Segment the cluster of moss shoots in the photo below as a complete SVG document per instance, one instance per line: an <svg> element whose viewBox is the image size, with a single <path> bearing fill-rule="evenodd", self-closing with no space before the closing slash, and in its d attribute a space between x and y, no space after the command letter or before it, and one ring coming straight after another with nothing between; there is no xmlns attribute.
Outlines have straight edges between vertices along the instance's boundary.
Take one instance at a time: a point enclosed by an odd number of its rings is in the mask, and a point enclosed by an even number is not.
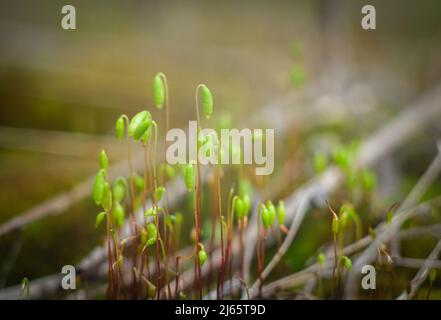
<svg viewBox="0 0 441 320"><path fill-rule="evenodd" d="M179 168L166 163L165 150L162 164L157 164L158 125L149 111L143 110L130 118L126 115L120 116L115 123L116 137L120 140L126 138L129 168L128 177L118 177L112 181L108 172L109 164L108 157L103 149L99 155L100 169L96 175L93 187L93 198L96 204L103 208L96 218L96 227L105 223L108 259L108 280L107 297L111 299L128 298L184 298L188 296L181 287L180 262L193 259L194 268L194 284L188 291L196 298L202 298L204 278L201 270L217 244L221 250L221 259L217 282L217 298L223 298L225 278L229 275L231 281L234 272L233 265L233 239L236 229L239 236L239 278L243 278L244 245L243 234L247 227L249 213L252 208L252 185L240 169L239 190L238 194L231 187L226 214L222 212L221 179L224 170L221 165L213 166L214 177L212 184L214 202L213 207L210 250L206 250L201 237L202 229L201 198L202 190L201 169L197 160ZM188 255L182 256L178 254L184 215L180 213L173 214L168 205L167 182L174 177L180 168L186 188L194 199L191 238L194 243L192 252ZM275 207L270 200L259 205L259 239L265 239L269 230L274 230L276 216L281 231L286 232L286 228L283 224L285 217L285 208L282 201ZM163 73L158 73L153 79L152 94L154 103L159 110L165 108L165 133L169 128L169 102L167 80ZM206 120L210 119L213 111L213 101L211 92L206 85L201 84L196 87L195 102L198 131L201 131L200 104ZM144 151L144 168L142 176L133 170L132 143L140 143ZM126 259L130 259L131 271L130 283L126 283L129 277L124 275L123 268ZM259 273L263 268L263 241L259 241ZM198 149L205 143L213 143L210 135L196 141ZM122 239L122 229L127 219L131 234ZM136 218L136 214L140 209L145 214L141 224ZM153 258L156 267L152 273L149 267ZM164 150L168 146L165 141Z"/></svg>
<svg viewBox="0 0 441 320"><path fill-rule="evenodd" d="M99 156L100 169L96 176L93 188L93 197L96 204L103 208L96 218L96 227L105 223L108 260L108 280L107 295L108 299L141 298L160 299L193 298L202 299L204 291L208 292L215 288L218 299L225 298L224 284L229 280L230 298L239 297L233 289L232 279L236 274L247 291L247 285L244 281L244 234L248 227L248 216L253 207L257 212L257 276L260 280L260 295L263 282L262 276L265 260L265 241L269 233L273 234L280 244L281 235L288 232L285 223L286 210L283 200L274 204L270 199L254 204L252 177L245 175L242 166L237 172L238 191L230 187L227 208L222 209L222 190L221 179L224 175L222 165L212 165L208 183L212 194L211 235L204 235L205 245L202 236L202 212L202 188L201 169L198 160L179 167L167 164L165 154L168 145L165 139L162 163L157 164L158 125L149 111L143 110L130 118L125 115L118 117L115 127L117 139L126 139L129 168L128 177L116 177L112 182L109 173L109 161L103 149ZM334 263L332 279L332 296L338 298L344 271L353 267L349 257L342 255L341 250L347 241L360 240L363 234L362 221L353 204L357 202L357 190L361 189L367 194L377 186L374 172L365 169L359 170L352 165L358 144L333 148L330 157L320 153L315 154L312 163L317 174L324 172L330 162L339 167L345 175L352 202L344 202L337 214L328 203L331 214L331 229ZM169 205L168 183L180 171L192 201L192 217L187 217L177 212L173 213ZM164 128L166 133L170 127L167 79L163 73L159 73L154 77L152 91L153 101L157 108L165 110ZM195 104L198 132L202 125L199 112L200 105L207 121L213 113L213 97L207 85L199 84L195 91ZM144 166L142 176L135 172L132 156L132 143L139 143L144 149ZM189 235L192 242L192 250L181 256L182 232L184 219L190 219L193 226ZM180 271L183 262L194 266L193 284L183 282ZM210 257L216 248L220 249L217 278L213 278L213 264L214 256ZM200 147L206 143L213 143L210 135L196 141L198 155ZM236 262L233 253L233 238L238 235L239 248ZM385 248L380 248L379 257L386 257L386 266L391 259ZM317 259L320 266L327 260L324 253L319 253ZM430 285L435 280L435 270L430 272ZM143 220L136 219L136 212L143 212ZM209 269L208 273L202 273L202 267ZM376 237L373 229L369 229L372 237ZM392 207L388 214L390 219L393 213ZM352 238L347 234L355 230ZM127 265L131 268L127 275Z"/></svg>

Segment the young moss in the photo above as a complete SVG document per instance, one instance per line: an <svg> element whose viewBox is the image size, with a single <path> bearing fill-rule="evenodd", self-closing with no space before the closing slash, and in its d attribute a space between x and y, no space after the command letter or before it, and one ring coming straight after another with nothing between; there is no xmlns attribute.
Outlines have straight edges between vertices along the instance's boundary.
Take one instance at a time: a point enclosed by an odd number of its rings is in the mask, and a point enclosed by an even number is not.
<svg viewBox="0 0 441 320"><path fill-rule="evenodd" d="M284 201L279 201L277 209L277 216L279 227L282 232L286 234L288 231L288 230L284 224L286 216L286 211Z"/></svg>
<svg viewBox="0 0 441 320"><path fill-rule="evenodd" d="M163 75L162 73L158 73L154 78L152 86L153 100L155 105L158 109L162 109L164 105L165 99L165 86L163 80Z"/></svg>
<svg viewBox="0 0 441 320"><path fill-rule="evenodd" d="M115 124L115 128L116 134L117 139L120 140L123 138L125 126L124 117L122 116L118 118Z"/></svg>
<svg viewBox="0 0 441 320"><path fill-rule="evenodd" d="M262 210L262 220L264 228L267 229L271 227L274 224L276 216L276 209L273 204L269 199L266 203L266 205Z"/></svg>
<svg viewBox="0 0 441 320"><path fill-rule="evenodd" d="M121 203L124 199L126 192L127 182L125 178L123 177L119 177L114 180L112 191L114 201L117 202Z"/></svg>
<svg viewBox="0 0 441 320"><path fill-rule="evenodd" d="M96 176L93 188L93 197L97 205L101 205L104 211L98 214L96 218L96 228L100 225L102 221L106 218L106 232L108 252L108 267L109 283L107 293L108 291L108 298L117 298L119 285L117 275L114 271L112 241L114 242L115 254L118 255L117 248L118 239L114 233L113 235L113 220L112 222L113 214L113 198L107 171L109 166L108 158L104 150L101 150L99 157L99 162L100 170Z"/></svg>
<svg viewBox="0 0 441 320"><path fill-rule="evenodd" d="M195 171L194 164L190 163L191 164L186 165L184 169L184 181L188 191L192 191L195 189L196 181L196 176Z"/></svg>
<svg viewBox="0 0 441 320"><path fill-rule="evenodd" d="M129 136L130 136L136 141L140 140L152 124L152 118L150 112L146 111L142 111L138 113L131 119L128 129Z"/></svg>
<svg viewBox="0 0 441 320"><path fill-rule="evenodd" d="M146 244L149 245L147 246L153 245L157 242L158 234L157 229L154 223L149 222L146 226L147 238Z"/></svg>
<svg viewBox="0 0 441 320"><path fill-rule="evenodd" d="M201 236L201 192L201 176L199 159L199 144L198 137L196 137L196 164L195 199L195 224L196 240L195 238L196 251L200 250L197 244L198 244L200 240ZM203 112L206 118L209 119L213 111L213 101L211 93L209 89L203 84L199 84L195 90L195 105L197 120L197 130L198 136L201 129L201 124L199 112L199 92L201 92L201 99ZM199 294L199 298L202 298L201 271L199 260L199 256L197 253L195 256L195 273L196 285L198 288Z"/></svg>
<svg viewBox="0 0 441 320"><path fill-rule="evenodd" d="M24 277L21 282L21 286L19 294L19 299L23 299L24 293L25 291L26 293L26 299L29 300L30 298L30 286L29 281L27 277Z"/></svg>
<svg viewBox="0 0 441 320"><path fill-rule="evenodd" d="M206 261L207 257L207 254L204 247L202 243L199 243L200 249L198 255L199 253L199 263L201 267L203 266Z"/></svg>
<svg viewBox="0 0 441 320"><path fill-rule="evenodd" d="M122 139L124 135L124 130L126 130L126 138L128 161L130 186L128 195L129 197L129 205L130 211L129 211L131 235L133 237L137 237L137 231L135 215L135 203L136 199L135 178L136 176L133 167L133 163L131 145L130 137L133 135L134 126L133 122L126 116L128 115L122 114L117 120L115 124L116 136L118 140ZM137 246L135 241L132 241L131 250L131 257L133 265L136 265L137 253ZM133 295L136 299L137 296L136 291L138 278L137 278L135 273L133 272ZM138 119L142 118L138 114ZM129 131L130 123L132 126Z"/></svg>
<svg viewBox="0 0 441 320"><path fill-rule="evenodd" d="M124 222L125 216L125 211L123 206L118 202L116 202L113 211L114 218L115 220L115 224L117 228L121 228Z"/></svg>
<svg viewBox="0 0 441 320"><path fill-rule="evenodd" d="M201 92L202 106L203 112L206 118L208 119L210 118L213 111L213 101L211 91L204 85L202 85L201 88Z"/></svg>
<svg viewBox="0 0 441 320"><path fill-rule="evenodd" d="M105 191L105 172L102 168L97 174L95 177L92 194L96 205L100 205L102 201Z"/></svg>
<svg viewBox="0 0 441 320"><path fill-rule="evenodd" d="M155 194L156 200L157 202L161 201L162 198L166 190L165 188L161 186L156 189L156 193Z"/></svg>
<svg viewBox="0 0 441 320"><path fill-rule="evenodd" d="M105 151L103 150L102 149L99 156L99 160L100 168L104 170L107 170L109 166L108 158Z"/></svg>
<svg viewBox="0 0 441 320"><path fill-rule="evenodd" d="M97 229L101 224L105 217L106 217L107 213L108 212L105 211L98 213L96 217L96 221L95 225Z"/></svg>

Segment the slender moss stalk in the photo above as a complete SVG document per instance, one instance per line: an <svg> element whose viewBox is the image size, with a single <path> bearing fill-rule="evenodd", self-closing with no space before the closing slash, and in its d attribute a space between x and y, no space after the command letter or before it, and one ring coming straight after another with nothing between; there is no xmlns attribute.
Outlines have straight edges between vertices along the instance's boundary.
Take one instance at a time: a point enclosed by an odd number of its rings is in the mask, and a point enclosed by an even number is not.
<svg viewBox="0 0 441 320"><path fill-rule="evenodd" d="M196 155L196 192L195 203L196 229L195 231L196 235L196 239L195 243L197 252L199 252L199 244L201 236L201 173L199 159L199 147L198 138L200 130L200 124L201 124L199 112L199 91L201 91L201 94L203 111L207 119L211 116L213 106L211 93L207 87L203 84L199 84L196 88L195 93L195 105L197 120ZM199 258L199 254L195 254L196 283L199 293L199 298L202 299L201 269Z"/></svg>
<svg viewBox="0 0 441 320"><path fill-rule="evenodd" d="M337 287L336 282L336 273L338 266L338 252L337 237L339 233L340 226L340 222L338 216L332 208L328 202L327 203L328 207L331 212L332 216L332 224L331 228L333 238L334 256L334 265L332 277L332 294L334 298L335 296Z"/></svg>
<svg viewBox="0 0 441 320"><path fill-rule="evenodd" d="M212 222L211 231L211 236L209 246L209 251L211 255L214 250L214 245L216 234L217 211L217 204L216 206L217 198L217 192L216 187L217 189L216 177L212 180L211 187L211 195L212 199L211 202L212 206L211 211L212 215L211 216L211 224ZM214 263L213 259L210 259L209 264L209 269L207 281L207 291L209 291L212 278L213 270L213 263Z"/></svg>
<svg viewBox="0 0 441 320"><path fill-rule="evenodd" d="M346 256L341 256L341 258L339 260L337 268L337 279L336 290L338 290L340 286L341 278L341 269L343 268L347 270L351 269L352 265L352 263L350 259Z"/></svg>
<svg viewBox="0 0 441 320"><path fill-rule="evenodd" d="M168 131L170 126L170 107L168 86L167 79L164 73L158 72L153 81L153 96L156 107L161 110L165 104L165 135ZM165 241L165 245L167 253L169 250L169 243L167 235L167 228L164 222L163 235ZM167 179L166 170L162 170L161 175L161 179L163 187L166 188L167 186ZM166 192L164 201L165 205L164 216L164 220L168 219L167 218L168 212L168 195ZM167 139L164 139L164 145L163 158L164 164L166 167L166 155L168 144ZM168 296L171 296L171 289L168 280L167 271L165 275L165 280L167 284ZM166 271L168 269L168 254L164 262Z"/></svg>
<svg viewBox="0 0 441 320"><path fill-rule="evenodd" d="M239 219L238 222L238 226L239 246L239 275L240 279L243 279L244 277L244 246L243 235L244 223L244 219Z"/></svg>
<svg viewBox="0 0 441 320"><path fill-rule="evenodd" d="M220 296L221 300L223 298L224 286L223 286L227 268L228 265L229 267L230 249L230 242L231 238L230 231L231 226L230 221L231 217L230 213L232 211L227 212L226 234L226 242L225 253L223 261L221 262L221 266L219 274L220 290ZM232 187L230 190L228 201L227 208L232 208L232 206L234 190Z"/></svg>
<svg viewBox="0 0 441 320"><path fill-rule="evenodd" d="M167 79L164 73L160 72L156 74L156 75L153 81L153 96L154 102L157 108L162 109L165 105L165 135L168 131L170 126L170 109L169 111L170 106L169 97L168 84ZM168 144L167 139L164 139L164 150L163 155L164 165L166 162L166 153ZM162 173L162 182L165 187L166 185L166 175L164 170Z"/></svg>
<svg viewBox="0 0 441 320"><path fill-rule="evenodd" d="M124 130L124 124L125 122L126 134L126 139L128 159L129 171L129 179L130 189L129 198L130 208L129 215L131 231L131 234L134 238L137 235L135 213L135 193L134 174L132 154L130 137L129 132L130 120L124 113L117 121L117 135L119 139L123 138L121 132ZM136 241L133 241L131 245L132 263L136 267L137 255ZM133 295L136 296L137 278L135 273L133 271L132 275L133 287ZM119 130L118 126L118 122L123 124L122 128L123 130Z"/></svg>
<svg viewBox="0 0 441 320"><path fill-rule="evenodd" d="M179 284L180 268L180 264L179 264L181 260L188 260L193 258L196 254L197 250L194 248L191 254L187 256L176 256L175 261L176 276L175 281L175 297L178 297L179 295Z"/></svg>
<svg viewBox="0 0 441 320"><path fill-rule="evenodd" d="M158 134L158 130L156 122L152 120L152 124L154 129L154 148L152 156L153 180L153 199L155 214L154 219L155 217L155 225L158 235L156 238L155 248L156 260L156 268L157 284L156 282L157 297L158 301L160 299L161 289L161 270L159 248L160 245L159 240L160 239L159 232L160 232L159 225L159 212L158 203L156 195L157 189L156 161L157 147Z"/></svg>
<svg viewBox="0 0 441 320"><path fill-rule="evenodd" d="M147 200L148 192L149 174L150 172L149 168L149 164L148 139L143 141L144 159L144 187L142 199L143 208L143 212L145 213L147 210L146 204ZM149 250L150 249L146 248L145 253L141 256L141 260L140 275L143 275L145 265L147 268L147 277L146 275L147 281L150 277L149 262ZM144 225L147 227L147 217L144 213Z"/></svg>

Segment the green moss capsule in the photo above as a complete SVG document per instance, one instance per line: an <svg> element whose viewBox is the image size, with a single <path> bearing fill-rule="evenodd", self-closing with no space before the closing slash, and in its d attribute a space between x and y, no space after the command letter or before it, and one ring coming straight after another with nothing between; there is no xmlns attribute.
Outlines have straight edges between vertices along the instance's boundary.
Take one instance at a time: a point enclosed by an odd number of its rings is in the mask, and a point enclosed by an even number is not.
<svg viewBox="0 0 441 320"><path fill-rule="evenodd" d="M202 248L199 252L199 263L201 267L203 266L207 259L207 255L206 251Z"/></svg>
<svg viewBox="0 0 441 320"><path fill-rule="evenodd" d="M162 187L158 187L156 190L156 200L159 201L161 200L164 193L166 189L165 188L161 186Z"/></svg>
<svg viewBox="0 0 441 320"><path fill-rule="evenodd" d="M211 154L215 154L217 148L219 144L219 141L218 141L216 136L211 133L205 135L201 137L199 137L198 142L200 148L204 147L204 154L203 152L204 157L210 158Z"/></svg>
<svg viewBox="0 0 441 320"><path fill-rule="evenodd" d="M148 142L150 135L149 131L148 131L151 125L151 119L146 119L145 121L141 122L134 132L133 137L135 141L139 140L143 137L142 142ZM143 136L146 135L145 137Z"/></svg>
<svg viewBox="0 0 441 320"><path fill-rule="evenodd" d="M135 186L138 192L140 192L144 190L144 185L145 183L144 178L139 175L135 173L133 177Z"/></svg>
<svg viewBox="0 0 441 320"><path fill-rule="evenodd" d="M25 277L22 279L20 293L20 298L22 298L23 294L25 291L26 289L26 299L30 300L30 288L29 279L26 277Z"/></svg>
<svg viewBox="0 0 441 320"><path fill-rule="evenodd" d="M347 211L344 211L340 214L339 219L339 229L345 230L348 224L348 221L349 219Z"/></svg>
<svg viewBox="0 0 441 320"><path fill-rule="evenodd" d="M270 227L271 227L272 223L274 222L274 218L271 217L271 214L269 210L263 205L262 204L261 211L261 217L264 228L266 229Z"/></svg>
<svg viewBox="0 0 441 320"><path fill-rule="evenodd" d="M352 155L349 149L342 146L338 146L332 150L332 154L333 160L338 166L344 170L348 170L350 167L353 161L352 160Z"/></svg>
<svg viewBox="0 0 441 320"><path fill-rule="evenodd" d="M104 170L100 170L95 177L95 179L92 192L93 198L96 204L99 205L101 204L105 189L105 179Z"/></svg>
<svg viewBox="0 0 441 320"><path fill-rule="evenodd" d="M126 186L126 181L124 177L119 177L115 179L112 190L113 198L115 202L122 202L125 196Z"/></svg>
<svg viewBox="0 0 441 320"><path fill-rule="evenodd" d="M104 211L97 214L96 219L95 225L97 229L98 228L104 219L107 214L105 211Z"/></svg>
<svg viewBox="0 0 441 320"><path fill-rule="evenodd" d="M125 217L125 211L123 206L118 202L116 202L113 211L114 215L115 223L118 228L122 227Z"/></svg>
<svg viewBox="0 0 441 320"><path fill-rule="evenodd" d="M279 225L284 224L286 216L286 211L284 201L279 201L277 209L277 215Z"/></svg>
<svg viewBox="0 0 441 320"><path fill-rule="evenodd" d="M151 217L155 217L157 212L161 212L162 209L158 207L158 209L155 208L157 207L153 207L149 208L145 213L145 216L148 217L153 216Z"/></svg>
<svg viewBox="0 0 441 320"><path fill-rule="evenodd" d="M112 207L112 194L110 186L106 181L105 184L103 196L101 202L102 207L106 210L110 210Z"/></svg>
<svg viewBox="0 0 441 320"><path fill-rule="evenodd" d="M343 261L343 264L346 270L347 268L347 270L351 269L352 265L352 263L350 259L346 256L344 256L342 257Z"/></svg>
<svg viewBox="0 0 441 320"><path fill-rule="evenodd" d="M347 218L353 219L357 214L354 207L351 203L347 202L345 202L340 208L340 212L339 210L340 215L341 215L345 214Z"/></svg>
<svg viewBox="0 0 441 320"><path fill-rule="evenodd" d="M204 85L203 86L202 84L201 89L202 109L205 116L208 120L210 118L213 111L213 104L212 95L209 89Z"/></svg>
<svg viewBox="0 0 441 320"><path fill-rule="evenodd" d="M241 219L245 217L244 204L243 200L240 198L236 198L235 203L234 201L235 208L235 212L238 219Z"/></svg>
<svg viewBox="0 0 441 320"><path fill-rule="evenodd" d="M159 73L154 77L152 86L153 98L155 106L159 109L162 109L165 101L165 89L163 81L160 73Z"/></svg>
<svg viewBox="0 0 441 320"><path fill-rule="evenodd" d="M155 244L157 239L157 231L156 227L154 223L147 223L146 229L147 231L147 245L150 245L148 246Z"/></svg>
<svg viewBox="0 0 441 320"><path fill-rule="evenodd" d="M184 170L184 181L186 186L189 191L193 191L195 187L195 169L193 164L187 164Z"/></svg>
<svg viewBox="0 0 441 320"><path fill-rule="evenodd" d="M129 136L133 137L135 141L141 138L151 125L152 121L152 118L150 112L146 111L142 111L138 113L131 119L128 129Z"/></svg>
<svg viewBox="0 0 441 320"><path fill-rule="evenodd" d="M118 118L115 124L115 130L117 139L120 140L123 138L125 126L124 118L122 116Z"/></svg>
<svg viewBox="0 0 441 320"><path fill-rule="evenodd" d="M101 150L100 154L99 155L99 164L101 169L107 170L109 166L108 158L106 154L105 150Z"/></svg>

